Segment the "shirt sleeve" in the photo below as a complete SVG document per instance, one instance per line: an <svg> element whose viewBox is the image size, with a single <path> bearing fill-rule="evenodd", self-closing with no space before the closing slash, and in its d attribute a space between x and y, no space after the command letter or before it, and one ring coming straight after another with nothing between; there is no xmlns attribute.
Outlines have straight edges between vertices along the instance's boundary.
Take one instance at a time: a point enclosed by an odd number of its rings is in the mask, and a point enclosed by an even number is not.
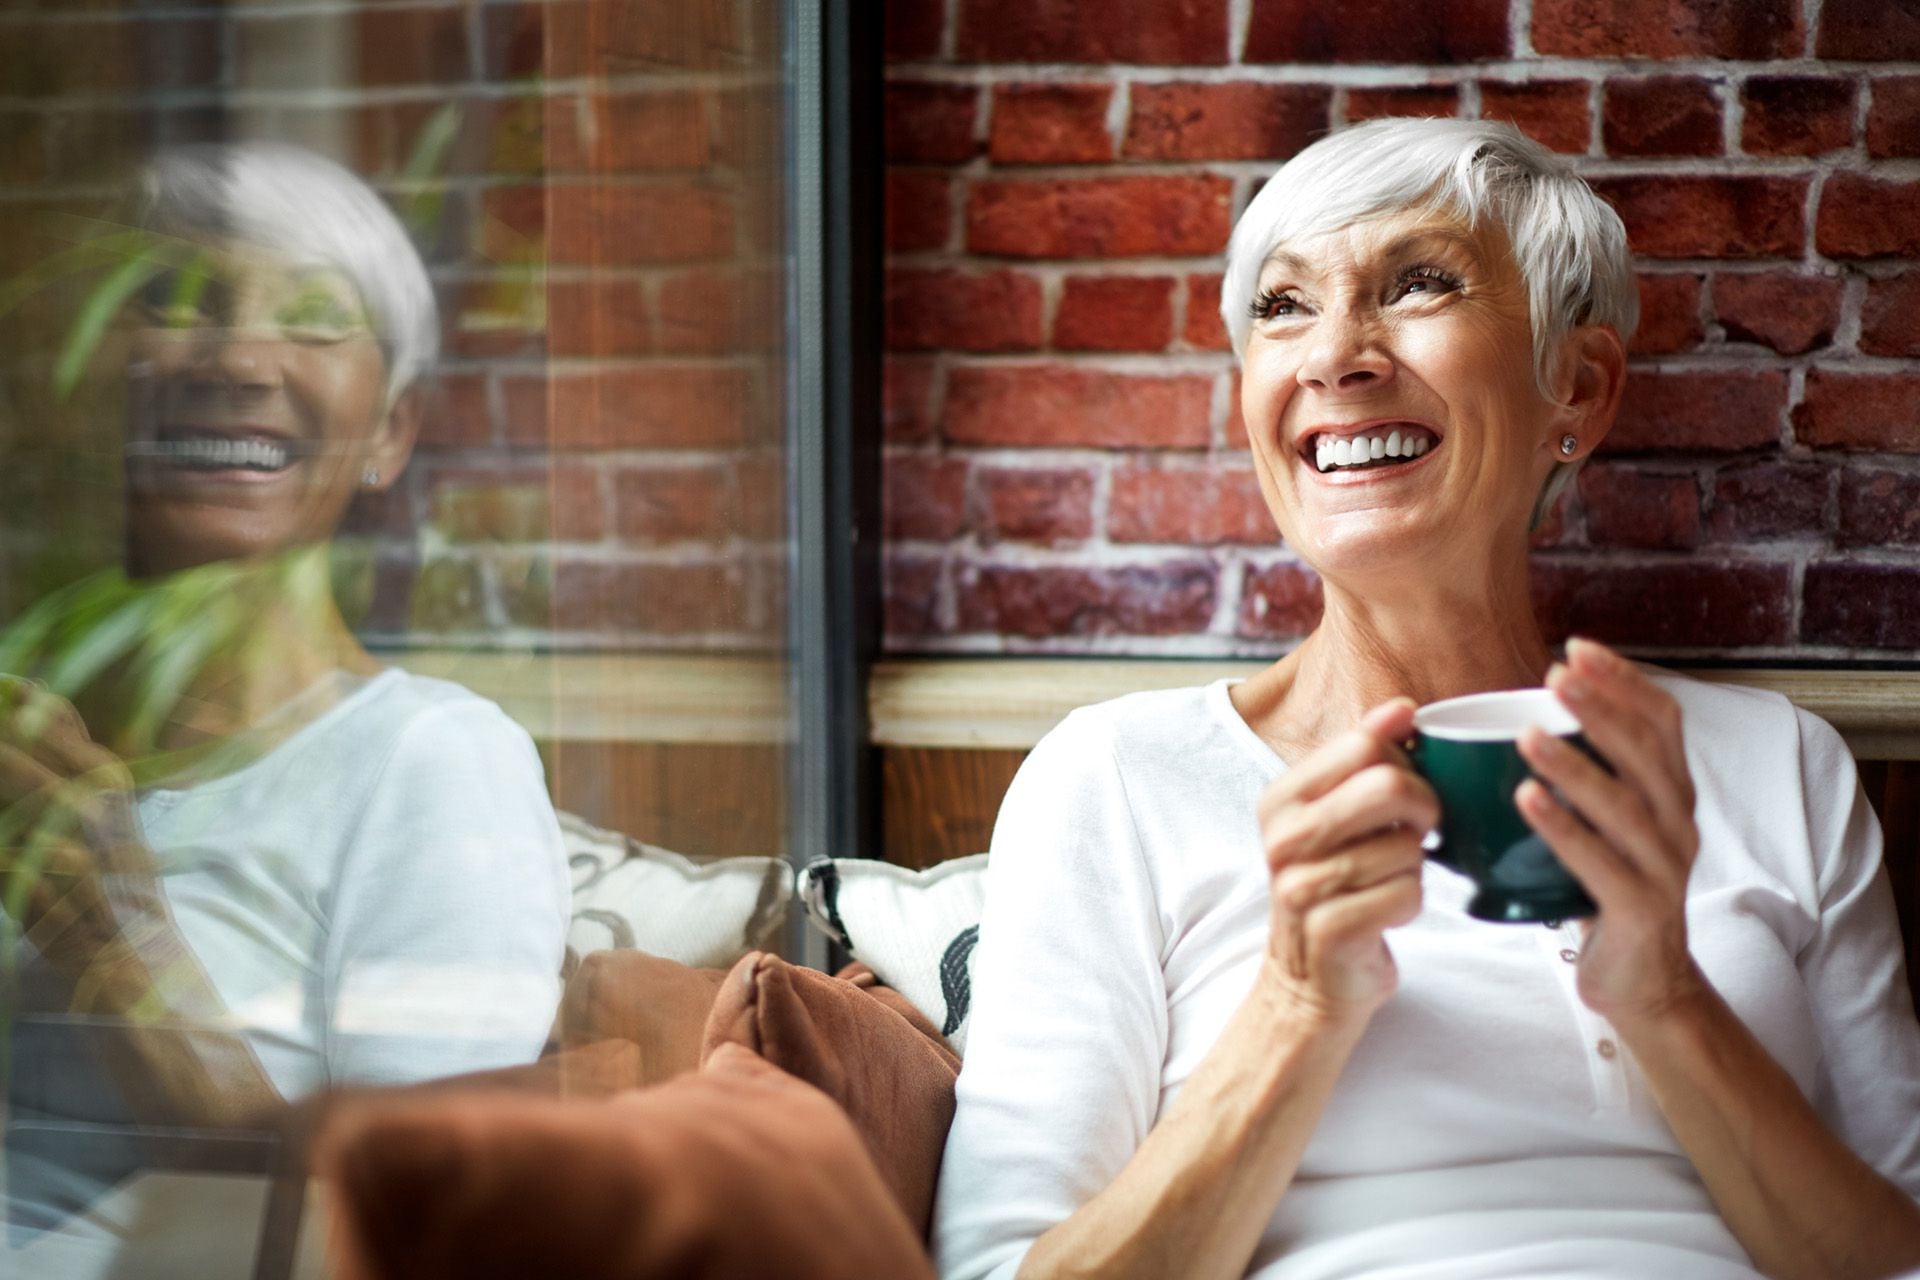
<svg viewBox="0 0 1920 1280"><path fill-rule="evenodd" d="M336 885L323 973L327 1011L326 1062L331 1081L400 1083L528 1062L539 1055L557 1006L569 898L562 841L537 754L527 734L491 703L475 699L432 707L408 721L371 790Z"/></svg>
<svg viewBox="0 0 1920 1280"><path fill-rule="evenodd" d="M949 1279L1013 1276L1034 1240L1110 1184L1140 1145L1157 1117L1168 1024L1162 960L1165 933L1123 785L1106 733L1082 711L1051 733L1025 761L1002 804L991 845L983 920L973 963L974 1012L936 1204L933 1243L940 1274Z"/></svg>
<svg viewBox="0 0 1920 1280"><path fill-rule="evenodd" d="M1920 1198L1920 1033L1905 971L1902 936L1882 856L1882 834L1844 741L1825 721L1801 710L1798 714L1807 833L1816 861L1820 899L1819 929L1797 958L1818 1026L1823 1068L1812 1100L1847 1146L1914 1197Z"/></svg>

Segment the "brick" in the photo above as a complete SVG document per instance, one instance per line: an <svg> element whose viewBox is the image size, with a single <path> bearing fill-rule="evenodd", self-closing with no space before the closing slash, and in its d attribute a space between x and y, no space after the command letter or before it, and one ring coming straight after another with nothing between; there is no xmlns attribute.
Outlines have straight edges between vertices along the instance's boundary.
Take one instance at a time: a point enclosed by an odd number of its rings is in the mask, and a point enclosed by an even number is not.
<svg viewBox="0 0 1920 1280"><path fill-rule="evenodd" d="M1115 154L1114 140L1106 122L1114 88L1107 83L1020 83L994 87L987 154L995 164L1054 164L1099 163L1111 160Z"/></svg>
<svg viewBox="0 0 1920 1280"><path fill-rule="evenodd" d="M706 94L684 90L628 94L558 97L545 102L544 167L537 160L532 169L563 172L585 169L607 172L663 172L703 169L713 158L710 100Z"/></svg>
<svg viewBox="0 0 1920 1280"><path fill-rule="evenodd" d="M1223 276L1219 273L1204 273L1187 276L1186 316L1183 338L1187 346L1208 350L1230 350L1230 340L1220 313L1220 293Z"/></svg>
<svg viewBox="0 0 1920 1280"><path fill-rule="evenodd" d="M1195 558L1170 562L1107 568L1037 567L991 564L962 568L958 580L960 630L1030 638L1126 635L1178 635L1204 632L1211 620L1217 592L1216 570L1209 561Z"/></svg>
<svg viewBox="0 0 1920 1280"><path fill-rule="evenodd" d="M944 349L977 352L1036 350L1044 341L1043 298L1039 280L1020 271L1002 270L975 273L949 269L917 269L897 266L887 273L885 291L887 349L905 351Z"/></svg>
<svg viewBox="0 0 1920 1280"><path fill-rule="evenodd" d="M981 92L974 86L933 83L892 81L885 86L884 109L885 154L889 163L958 164L969 160L979 149L974 133Z"/></svg>
<svg viewBox="0 0 1920 1280"><path fill-rule="evenodd" d="M1449 118L1458 114L1459 94L1458 87L1448 84L1348 88L1344 117L1349 124L1382 117L1414 117Z"/></svg>
<svg viewBox="0 0 1920 1280"><path fill-rule="evenodd" d="M1833 277L1774 273L1746 274L1718 273L1713 280L1714 311L1729 340L1758 342L1781 354L1795 355L1828 345L1840 320L1842 281Z"/></svg>
<svg viewBox="0 0 1920 1280"><path fill-rule="evenodd" d="M1751 176L1647 176L1595 178L1590 185L1616 208L1628 229L1630 247L1636 254L1657 258L1740 258L1800 255L1805 241L1804 213L1806 185L1805 179Z"/></svg>
<svg viewBox="0 0 1920 1280"><path fill-rule="evenodd" d="M1632 354L1669 354L1691 350L1704 340L1704 327L1700 313L1702 276L1695 274L1641 274L1637 278L1640 313L1639 323L1629 346Z"/></svg>
<svg viewBox="0 0 1920 1280"><path fill-rule="evenodd" d="M507 410L507 432L510 443L581 449L636 448L729 448L745 443L760 411L748 371L737 367L645 365L575 374L508 376L500 379Z"/></svg>
<svg viewBox="0 0 1920 1280"><path fill-rule="evenodd" d="M1869 155L1876 158L1887 158L1920 156L1920 76L1875 78L1871 83L1872 96L1866 124L1866 144Z"/></svg>
<svg viewBox="0 0 1920 1280"><path fill-rule="evenodd" d="M1808 565L1804 575L1800 638L1807 643L1908 651L1920 648L1920 570L1912 566L1815 562Z"/></svg>
<svg viewBox="0 0 1920 1280"><path fill-rule="evenodd" d="M1768 459L1735 465L1719 472L1714 479L1713 500L1709 523L1710 535L1715 542L1739 545L1753 541L1823 533L1826 529L1830 471L1818 463L1786 462Z"/></svg>
<svg viewBox="0 0 1920 1280"><path fill-rule="evenodd" d="M562 79L741 67L746 60L745 35L737 20L736 6L707 2L671 6L654 0L556 0L552 3L488 4L483 11L483 68L487 81L540 77Z"/></svg>
<svg viewBox="0 0 1920 1280"><path fill-rule="evenodd" d="M1245 638L1286 639L1304 636L1317 626L1323 611L1323 590L1317 575L1303 565L1282 563L1262 567L1248 566L1244 573L1236 634Z"/></svg>
<svg viewBox="0 0 1920 1280"><path fill-rule="evenodd" d="M1484 80L1480 82L1481 119L1511 122L1528 136L1555 151L1583 155L1589 150L1592 132L1589 86L1585 81L1541 80L1510 82Z"/></svg>
<svg viewBox="0 0 1920 1280"><path fill-rule="evenodd" d="M1063 285L1055 316L1052 346L1062 350L1163 351L1173 339L1172 295L1177 281L1167 276L1068 276Z"/></svg>
<svg viewBox="0 0 1920 1280"><path fill-rule="evenodd" d="M521 263L544 247L548 262L602 267L678 263L731 256L735 248L735 208L724 194L706 185L691 182L657 187L632 187L562 184L545 188L509 187L488 191L485 203L488 218L482 234L482 252L493 261Z"/></svg>
<svg viewBox="0 0 1920 1280"><path fill-rule="evenodd" d="M887 443L915 443L933 440L935 433L931 402L935 370L931 360L894 356L887 356L883 363L882 386L882 423L883 437Z"/></svg>
<svg viewBox="0 0 1920 1280"><path fill-rule="evenodd" d="M734 478L737 507L734 519L736 530L741 536L766 542L784 544L787 534L786 522L788 470L786 442L775 434L752 450L735 453L728 461Z"/></svg>
<svg viewBox="0 0 1920 1280"><path fill-rule="evenodd" d="M891 61L933 60L939 54L946 15L947 0L885 0L883 15L885 57Z"/></svg>
<svg viewBox="0 0 1920 1280"><path fill-rule="evenodd" d="M962 62L1123 63L1154 65L1217 65L1227 62L1228 0L952 0L958 5L957 58Z"/></svg>
<svg viewBox="0 0 1920 1280"><path fill-rule="evenodd" d="M897 551L890 548L886 552L883 568L883 596L884 630L888 636L913 637L931 636L941 632L939 596L944 576L944 564L939 558Z"/></svg>
<svg viewBox="0 0 1920 1280"><path fill-rule="evenodd" d="M614 530L622 540L659 543L695 541L719 544L735 533L737 505L730 469L720 465L703 464L679 467L621 467L612 473Z"/></svg>
<svg viewBox="0 0 1920 1280"><path fill-rule="evenodd" d="M1755 61L1799 57L1804 41L1799 0L1537 0L1533 9L1532 42L1536 52L1550 56L1584 58L1718 58Z"/></svg>
<svg viewBox="0 0 1920 1280"><path fill-rule="evenodd" d="M945 247L951 235L952 199L950 180L945 174L894 170L888 172L885 179L884 238L888 252L936 251Z"/></svg>
<svg viewBox="0 0 1920 1280"><path fill-rule="evenodd" d="M1861 311L1861 329L1857 345L1863 354L1890 356L1920 356L1920 271L1910 271L1889 278L1869 280Z"/></svg>
<svg viewBox="0 0 1920 1280"><path fill-rule="evenodd" d="M1675 76L1608 80L1603 89L1602 139L1606 152L1613 157L1648 156L1716 156L1723 151L1721 104L1710 83L1699 78Z"/></svg>
<svg viewBox="0 0 1920 1280"><path fill-rule="evenodd" d="M1816 155L1846 148L1852 143L1858 88L1853 81L1822 77L1779 76L1748 78L1741 87L1743 113L1741 144L1743 151L1758 155Z"/></svg>
<svg viewBox="0 0 1920 1280"><path fill-rule="evenodd" d="M487 376L476 372L451 372L440 375L436 391L427 395L418 443L423 447L468 448L492 443L494 433Z"/></svg>
<svg viewBox="0 0 1920 1280"><path fill-rule="evenodd" d="M958 444L1045 447L1167 448L1204 447L1208 441L1208 421L1213 378L1191 374L1127 374L1075 367L1045 366L957 367L949 370L944 427L945 439Z"/></svg>
<svg viewBox="0 0 1920 1280"><path fill-rule="evenodd" d="M1252 469L1237 467L1160 467L1144 463L1132 463L1116 468L1112 477L1107 524L1108 539L1120 543L1167 543L1203 546L1228 544L1270 546L1280 541L1277 529Z"/></svg>
<svg viewBox="0 0 1920 1280"><path fill-rule="evenodd" d="M639 280L605 277L588 280L550 280L546 287L548 351L557 356L609 356L646 354L652 349L651 311Z"/></svg>
<svg viewBox="0 0 1920 1280"><path fill-rule="evenodd" d="M1860 173L1842 171L1830 175L1821 193L1815 231L1818 252L1835 258L1920 257L1920 181L1877 179Z"/></svg>
<svg viewBox="0 0 1920 1280"><path fill-rule="evenodd" d="M354 84L365 87L454 83L470 79L472 68L464 8L400 9L361 7L354 16L357 57L354 67ZM308 48L327 47L322 42L338 28L340 18L333 15L280 20L305 29L301 35L267 29L266 22L243 20L238 24L236 54L242 63L258 51L262 39L285 41L315 40ZM315 65L314 74L323 76L332 74ZM284 60L275 59L273 66L285 66Z"/></svg>
<svg viewBox="0 0 1920 1280"><path fill-rule="evenodd" d="M32 99L71 97L93 91L123 94L142 79L139 70L142 38L151 39L159 30L158 24L117 23L106 25L48 19L8 23L0 29L0 64L8 68L8 95ZM169 29L167 41L186 44L198 65L186 77L189 84L210 85L217 81L220 31L212 23L192 23L186 36ZM166 28L178 28L181 24L167 23Z"/></svg>
<svg viewBox="0 0 1920 1280"><path fill-rule="evenodd" d="M1875 61L1920 61L1920 14L1909 5L1881 0L1826 0L1821 7L1815 54L1821 59Z"/></svg>
<svg viewBox="0 0 1920 1280"><path fill-rule="evenodd" d="M432 469L427 476L429 524L450 542L496 541L539 542L547 540L592 541L603 537L606 525L597 470L583 465L542 465L496 468L459 465Z"/></svg>
<svg viewBox="0 0 1920 1280"><path fill-rule="evenodd" d="M890 455L884 462L882 485L885 537L890 540L921 540L946 541L957 537L966 526L966 509L968 464L965 460L916 455Z"/></svg>
<svg viewBox="0 0 1920 1280"><path fill-rule="evenodd" d="M761 180L768 186L774 185L770 175L784 160L782 135L771 123L780 119L786 107L779 86L762 81L716 90L712 97L714 125L713 156L716 163L769 176Z"/></svg>
<svg viewBox="0 0 1920 1280"><path fill-rule="evenodd" d="M1509 57L1513 46L1508 24L1509 6L1501 0L1438 0L1411 6L1391 0L1353 0L1336 8L1318 0L1255 0L1248 27L1244 55L1247 62L1452 64Z"/></svg>
<svg viewBox="0 0 1920 1280"><path fill-rule="evenodd" d="M1782 415L1787 403L1787 381L1784 371L1636 370L1629 373L1617 422L1601 447L1607 453L1662 451L1728 452L1775 446L1781 441Z"/></svg>
<svg viewBox="0 0 1920 1280"><path fill-rule="evenodd" d="M1679 475L1648 473L1629 466L1592 464L1583 468L1577 479L1589 540L1593 545L1654 549L1690 549L1699 542L1701 497L1698 482L1692 474Z"/></svg>
<svg viewBox="0 0 1920 1280"><path fill-rule="evenodd" d="M677 273L660 280L656 303L656 344L659 351L669 354L715 354L768 352L779 340L781 297L779 280L769 271L735 271L703 268Z"/></svg>
<svg viewBox="0 0 1920 1280"><path fill-rule="evenodd" d="M552 567L551 605L552 627L565 631L609 631L677 636L741 631L748 622L748 594L742 566L733 563L683 564L627 563L557 558Z"/></svg>
<svg viewBox="0 0 1920 1280"><path fill-rule="evenodd" d="M474 632L487 627L485 586L479 562L465 554L433 556L418 567L406 604L404 629L408 635L418 637L424 634Z"/></svg>
<svg viewBox="0 0 1920 1280"><path fill-rule="evenodd" d="M974 253L1022 257L1099 257L1212 255L1224 249L1230 226L1232 183L1224 178L1202 175L1162 175L1040 180L986 180L973 184L967 207L967 246Z"/></svg>
<svg viewBox="0 0 1920 1280"><path fill-rule="evenodd" d="M442 353L453 358L492 359L545 355L548 349L547 332L553 300L535 279L521 276L468 281L437 290L442 326ZM650 342L646 311L642 306L628 335L634 354L645 350Z"/></svg>
<svg viewBox="0 0 1920 1280"><path fill-rule="evenodd" d="M977 478L980 501L979 529L983 542L1020 541L1059 544L1084 540L1092 534L1093 473L1085 468L1017 468L981 467Z"/></svg>
<svg viewBox="0 0 1920 1280"><path fill-rule="evenodd" d="M1795 434L1800 443L1817 448L1841 448L1920 453L1920 373L1852 373L1817 366L1807 372L1803 399L1793 412Z"/></svg>
<svg viewBox="0 0 1920 1280"><path fill-rule="evenodd" d="M1920 474L1880 470L1848 470L1841 472L1839 491L1839 521L1836 542L1842 546L1920 546Z"/></svg>
<svg viewBox="0 0 1920 1280"><path fill-rule="evenodd" d="M1127 158L1145 160L1282 160L1294 154L1327 129L1331 90L1323 86L1239 82L1222 84L1204 83L1136 84L1133 89L1124 153Z"/></svg>
<svg viewBox="0 0 1920 1280"><path fill-rule="evenodd" d="M1716 563L1692 559L1638 564L1576 564L1535 559L1533 570L1534 605L1549 643L1558 643L1570 635L1581 635L1607 643L1665 649L1702 649L1716 652L1747 646L1782 644L1791 640L1791 571L1788 566L1745 562Z"/></svg>

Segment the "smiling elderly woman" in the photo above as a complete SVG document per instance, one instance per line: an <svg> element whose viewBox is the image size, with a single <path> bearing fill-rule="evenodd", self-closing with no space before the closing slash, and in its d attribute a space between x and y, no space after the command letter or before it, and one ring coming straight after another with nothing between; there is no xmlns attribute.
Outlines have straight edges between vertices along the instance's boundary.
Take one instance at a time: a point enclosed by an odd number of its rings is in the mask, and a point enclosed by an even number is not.
<svg viewBox="0 0 1920 1280"><path fill-rule="evenodd" d="M1621 223L1561 161L1504 125L1383 120L1324 139L1281 169L1251 203L1231 242L1222 306L1243 365L1243 410L1262 491L1287 544L1324 579L1325 618L1297 649L1251 680L1131 696L1074 713L1034 750L1006 798L996 830L975 972L975 1012L940 1192L935 1243L944 1276L1338 1277L1880 1277L1920 1263L1920 1052L1875 825L1844 746L1830 727L1772 694L1688 681L1576 641L1556 664L1528 608L1529 524L1612 424L1636 307ZM1421 855L1438 803L1401 754L1416 702L1545 682L1574 711L1614 776L1531 730L1522 751L1587 821L1534 781L1516 794L1524 814L1599 904L1594 921L1541 928L1478 922L1464 913L1470 882Z"/></svg>

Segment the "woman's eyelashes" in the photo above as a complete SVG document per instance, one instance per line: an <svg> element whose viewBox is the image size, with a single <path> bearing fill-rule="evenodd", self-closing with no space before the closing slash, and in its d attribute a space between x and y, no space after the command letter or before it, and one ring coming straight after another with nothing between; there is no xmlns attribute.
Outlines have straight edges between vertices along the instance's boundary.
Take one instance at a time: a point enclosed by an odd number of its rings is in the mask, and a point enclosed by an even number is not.
<svg viewBox="0 0 1920 1280"><path fill-rule="evenodd" d="M1431 264L1415 264L1394 274L1383 299L1389 304L1410 298L1429 298L1456 292L1462 287L1462 278L1445 269ZM1250 316L1257 321L1281 320L1312 314L1313 308L1292 288L1268 288L1258 290L1249 307Z"/></svg>

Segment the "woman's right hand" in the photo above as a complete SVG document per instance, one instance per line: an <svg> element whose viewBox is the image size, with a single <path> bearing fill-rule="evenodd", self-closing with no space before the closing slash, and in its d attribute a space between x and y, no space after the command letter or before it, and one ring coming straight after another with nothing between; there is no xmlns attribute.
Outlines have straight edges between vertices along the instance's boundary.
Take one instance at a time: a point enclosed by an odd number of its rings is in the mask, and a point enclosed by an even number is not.
<svg viewBox="0 0 1920 1280"><path fill-rule="evenodd" d="M1414 703L1402 698L1369 710L1356 729L1322 745L1268 786L1257 807L1270 878L1271 925L1263 978L1280 998L1309 1018L1337 1021L1368 1017L1392 995L1398 975L1382 931L1411 921L1420 911L1424 835L1439 821L1439 803L1427 783L1411 771L1400 745L1411 734Z"/></svg>

